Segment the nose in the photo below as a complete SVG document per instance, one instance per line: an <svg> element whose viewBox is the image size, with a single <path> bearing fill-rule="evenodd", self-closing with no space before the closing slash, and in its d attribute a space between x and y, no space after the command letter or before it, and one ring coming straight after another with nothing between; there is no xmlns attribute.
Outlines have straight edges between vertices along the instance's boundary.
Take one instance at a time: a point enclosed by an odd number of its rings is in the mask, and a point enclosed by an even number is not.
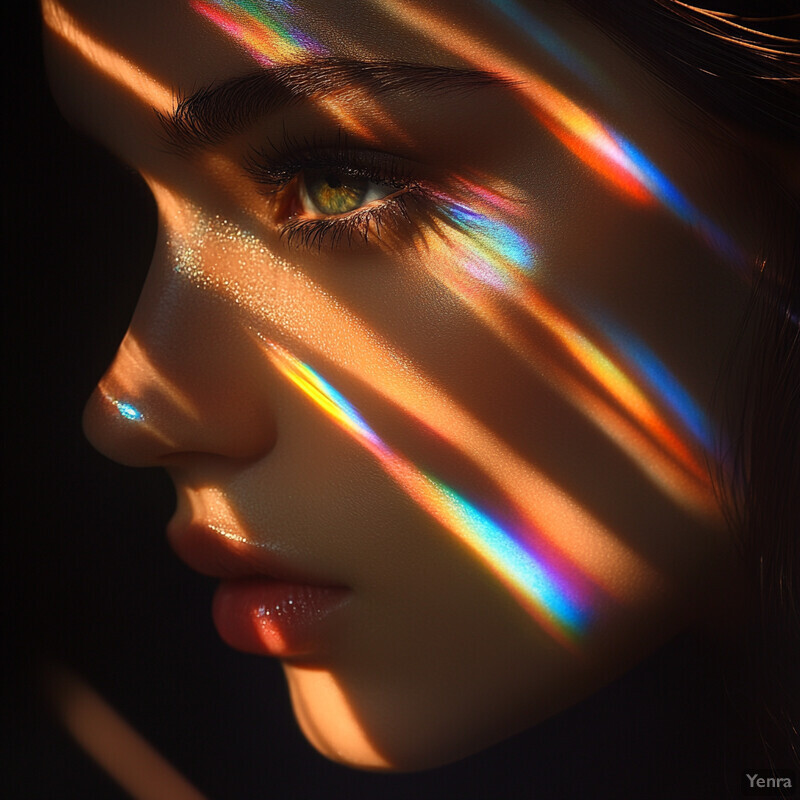
<svg viewBox="0 0 800 800"><path fill-rule="evenodd" d="M166 237L160 232L156 252L129 328L112 363L95 388L84 410L84 431L95 448L113 460L132 466L164 465L185 456L203 454L252 462L267 454L275 443L276 428L267 385L268 362L237 307L171 269Z"/></svg>

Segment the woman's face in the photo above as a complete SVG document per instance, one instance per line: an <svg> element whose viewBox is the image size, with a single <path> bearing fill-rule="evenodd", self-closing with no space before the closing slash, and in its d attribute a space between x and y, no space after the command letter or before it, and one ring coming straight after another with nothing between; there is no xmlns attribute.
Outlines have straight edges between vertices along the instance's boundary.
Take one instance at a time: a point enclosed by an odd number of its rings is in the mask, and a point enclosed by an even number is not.
<svg viewBox="0 0 800 800"><path fill-rule="evenodd" d="M740 268L750 245L736 165L698 110L672 94L611 40L560 3L426 2L260 2L43 0L52 88L65 116L143 174L159 207L159 232L150 270L127 334L86 408L85 431L100 451L126 464L166 467L179 498L168 534L177 553L194 568L223 579L212 610L221 636L237 648L282 659L297 719L313 745L333 759L365 768L418 769L460 758L558 712L628 668L712 604L729 549L706 468L714 460L712 390L744 302Z"/></svg>

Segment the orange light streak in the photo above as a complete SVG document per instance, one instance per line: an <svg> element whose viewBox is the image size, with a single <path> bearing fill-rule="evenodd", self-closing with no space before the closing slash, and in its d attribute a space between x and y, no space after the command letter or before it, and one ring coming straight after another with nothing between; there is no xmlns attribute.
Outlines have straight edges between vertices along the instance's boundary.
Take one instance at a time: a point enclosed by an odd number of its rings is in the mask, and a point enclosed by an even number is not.
<svg viewBox="0 0 800 800"><path fill-rule="evenodd" d="M720 518L708 473L634 383L565 316L530 287L525 287L520 304L570 352L582 370L589 375L656 439L660 447L656 446L610 405L560 367L552 356L533 344L525 333L508 318L501 305L479 281L466 274L462 265L477 254L471 239L458 231L447 230L447 240L431 239L428 243L433 255L429 260L431 274L468 306L508 347L530 365L540 364L539 374L563 398L591 420L640 466L653 482L684 507L713 519Z"/></svg>
<svg viewBox="0 0 800 800"><path fill-rule="evenodd" d="M203 800L204 796L181 774L108 703L92 687L71 671L59 666L50 666L45 673L45 684L58 719L74 739L97 764L128 793L137 800L160 800L165 797L174 800Z"/></svg>
<svg viewBox="0 0 800 800"><path fill-rule="evenodd" d="M384 104L379 104L376 98L368 91L353 86L342 91L342 97L324 97L314 98L314 103L333 118L347 131L356 135L366 142L374 144L384 143L388 140L408 144L412 141L405 131L387 111ZM368 122L361 121L358 117L370 117Z"/></svg>
<svg viewBox="0 0 800 800"><path fill-rule="evenodd" d="M167 113L171 112L174 104L173 93L162 83L143 69L130 61L88 32L82 24L56 0L43 0L42 13L45 26L57 36L69 45L100 73L160 112Z"/></svg>
<svg viewBox="0 0 800 800"><path fill-rule="evenodd" d="M539 76L521 64L486 44L477 37L458 31L442 17L423 8L410 0L381 0L380 7L407 27L412 29L439 46L480 69L496 74L512 83L515 91L528 102L530 110L577 156L630 199L640 203L653 202L652 194L630 167L628 158L613 137L602 123Z"/></svg>

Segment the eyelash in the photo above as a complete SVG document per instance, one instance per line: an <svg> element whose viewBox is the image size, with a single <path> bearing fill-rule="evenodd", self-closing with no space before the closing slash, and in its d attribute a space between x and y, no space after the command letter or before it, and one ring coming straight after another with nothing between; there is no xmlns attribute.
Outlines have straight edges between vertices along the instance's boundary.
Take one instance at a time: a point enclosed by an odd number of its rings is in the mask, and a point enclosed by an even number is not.
<svg viewBox="0 0 800 800"><path fill-rule="evenodd" d="M325 145L314 139L293 140L285 134L280 146L268 142L269 149L253 149L246 160L245 169L252 179L262 187L262 194L274 201L274 212L280 223L280 235L290 247L314 249L335 249L345 242L350 247L371 242L373 238L383 242L387 234L410 228L432 200L430 192L414 178L408 166L395 156L383 152L357 149L351 145L344 134L339 132L333 144ZM313 170L332 170L348 176L395 188L395 192L360 209L336 216L303 218L296 211L298 189L297 182L303 174Z"/></svg>

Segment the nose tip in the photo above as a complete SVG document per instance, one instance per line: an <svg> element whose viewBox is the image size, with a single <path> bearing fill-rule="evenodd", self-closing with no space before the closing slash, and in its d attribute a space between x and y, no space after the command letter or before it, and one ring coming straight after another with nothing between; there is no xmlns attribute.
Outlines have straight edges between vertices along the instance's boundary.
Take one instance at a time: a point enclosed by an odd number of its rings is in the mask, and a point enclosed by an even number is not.
<svg viewBox="0 0 800 800"><path fill-rule="evenodd" d="M83 429L85 435L94 448L110 459L129 466L146 466L158 461L158 451L169 452L170 442L149 419L150 415L145 416L131 401L117 399L103 391L98 385L93 392L86 404L83 415Z"/></svg>
<svg viewBox="0 0 800 800"><path fill-rule="evenodd" d="M96 449L113 460L129 466L153 466L168 463L171 458L189 454L204 454L245 461L257 460L271 450L276 436L274 416L262 389L254 380L255 370L247 368L248 354L226 358L226 369L212 364L207 350L201 345L170 361L157 361L137 339L136 335L129 331L118 351L114 361L91 395L84 410L83 423L85 435Z"/></svg>

